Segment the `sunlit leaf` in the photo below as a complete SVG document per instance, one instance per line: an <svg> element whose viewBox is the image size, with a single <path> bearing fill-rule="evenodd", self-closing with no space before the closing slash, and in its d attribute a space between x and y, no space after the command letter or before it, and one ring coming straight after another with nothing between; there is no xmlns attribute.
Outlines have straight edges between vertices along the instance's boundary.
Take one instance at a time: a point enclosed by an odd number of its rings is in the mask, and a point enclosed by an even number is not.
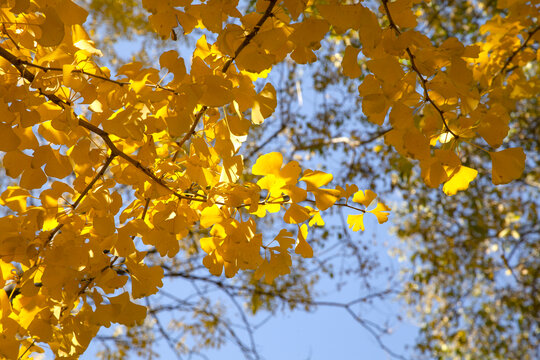
<svg viewBox="0 0 540 360"><path fill-rule="evenodd" d="M313 250L311 246L306 241L308 233L308 226L304 223L299 229L296 246L295 249L295 253L300 255L305 258L309 258L313 257Z"/></svg>
<svg viewBox="0 0 540 360"><path fill-rule="evenodd" d="M362 190L357 191L354 195L352 200L365 206L368 207L377 196L377 194L371 190L370 191L369 189L364 191Z"/></svg>
<svg viewBox="0 0 540 360"><path fill-rule="evenodd" d="M465 166L460 166L458 172L453 175L444 185L443 188L444 193L449 196L455 195L459 191L465 190L469 187L469 183L475 179L479 171Z"/></svg>
<svg viewBox="0 0 540 360"><path fill-rule="evenodd" d="M513 180L518 179L523 173L525 166L525 154L522 148L511 148L496 152L489 152L492 162L492 181L494 185L506 184Z"/></svg>

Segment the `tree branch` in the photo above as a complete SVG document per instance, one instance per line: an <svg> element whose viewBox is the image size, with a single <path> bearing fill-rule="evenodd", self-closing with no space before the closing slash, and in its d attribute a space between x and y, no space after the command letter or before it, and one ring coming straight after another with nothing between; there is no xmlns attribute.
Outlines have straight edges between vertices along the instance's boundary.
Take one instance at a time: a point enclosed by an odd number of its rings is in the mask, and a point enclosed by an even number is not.
<svg viewBox="0 0 540 360"><path fill-rule="evenodd" d="M411 69L416 73L420 80L424 93L424 97L436 110L440 116L446 131L453 135L455 139L459 139L459 136L450 129L446 120L444 116L444 111L437 106L429 94L427 87L428 80L424 77L416 65L414 56L408 46L405 50L408 55L411 63ZM388 7L388 0L381 0L390 24L390 28L394 30L398 36L401 32L395 23L392 17Z"/></svg>
<svg viewBox="0 0 540 360"><path fill-rule="evenodd" d="M71 206L72 209L76 209L77 207L83 199L89 192L100 177L104 175L105 172L116 155L111 154L107 159L98 173L94 177L91 181L79 195L79 196L76 200ZM64 225L63 223L58 225L52 230L47 239L47 241L43 246L47 246L52 240L56 234Z"/></svg>
<svg viewBox="0 0 540 360"><path fill-rule="evenodd" d="M163 326L162 325L155 311L149 311L150 315L153 317L156 322L156 324L160 333L165 339L172 352L174 353L177 358L177 359L181 359L181 357L177 350L173 341L167 333ZM147 308L149 309L152 307L147 296L145 300Z"/></svg>
<svg viewBox="0 0 540 360"><path fill-rule="evenodd" d="M537 26L536 28L528 32L528 36L520 47L514 51L512 53L506 61L501 69L495 74L494 78L495 78L499 75L506 72L508 69L508 67L516 55L524 49L527 45L530 40L534 35L536 32L540 30L540 26Z"/></svg>
<svg viewBox="0 0 540 360"><path fill-rule="evenodd" d="M272 14L272 10L276 4L277 0L271 0L265 12L261 18L250 32L244 39L242 43L237 48L233 57L228 60L223 67L221 71L222 73L226 73L234 61L239 55L241 52L250 42L257 34L264 23ZM199 111L196 116L193 124L190 129L185 135L177 144L181 148L188 139L193 135L198 124L204 113L208 108L205 104ZM176 151L173 157L173 161L178 157L178 151Z"/></svg>
<svg viewBox="0 0 540 360"><path fill-rule="evenodd" d="M393 129L388 127L388 129L384 129L375 133L367 139L363 140L352 139L348 137L338 137L326 139L321 138L316 140L311 144L303 144L299 146L295 147L295 150L307 150L321 146L336 144L345 144L353 148L369 144L383 136L387 133Z"/></svg>

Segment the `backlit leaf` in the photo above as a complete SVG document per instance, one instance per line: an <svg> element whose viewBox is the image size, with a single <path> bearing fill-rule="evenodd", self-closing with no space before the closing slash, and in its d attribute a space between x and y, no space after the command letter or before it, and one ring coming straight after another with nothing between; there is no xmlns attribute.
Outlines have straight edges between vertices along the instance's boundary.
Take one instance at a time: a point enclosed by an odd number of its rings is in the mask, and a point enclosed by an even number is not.
<svg viewBox="0 0 540 360"><path fill-rule="evenodd" d="M219 223L225 219L225 217L223 213L219 208L217 205L213 205L213 206L205 208L201 213L200 223L201 227L206 228L207 228L217 223Z"/></svg>
<svg viewBox="0 0 540 360"><path fill-rule="evenodd" d="M0 151L6 152L14 150L20 145L21 141L17 135L10 126L6 124L0 123L0 138L2 139L0 142Z"/></svg>
<svg viewBox="0 0 540 360"><path fill-rule="evenodd" d="M360 49L351 46L347 46L345 50L344 57L342 62L343 74L351 78L358 78L361 74L361 70L357 59Z"/></svg>
<svg viewBox="0 0 540 360"><path fill-rule="evenodd" d="M295 249L295 253L300 255L305 258L309 258L313 257L313 250L311 246L306 241L308 233L308 226L304 223L299 229L296 246Z"/></svg>
<svg viewBox="0 0 540 360"><path fill-rule="evenodd" d="M360 190L355 193L352 200L355 202L359 203L367 207L370 205L377 196L377 194L371 190L370 191L369 189L364 191Z"/></svg>
<svg viewBox="0 0 540 360"><path fill-rule="evenodd" d="M375 209L367 211L373 213L377 218L379 224L385 223L388 219L390 210L387 206L380 202L379 202L376 207Z"/></svg>
<svg viewBox="0 0 540 360"><path fill-rule="evenodd" d="M496 152L489 152L492 162L492 181L494 185L506 184L513 180L518 179L523 173L525 166L525 154L522 148L511 148Z"/></svg>
<svg viewBox="0 0 540 360"><path fill-rule="evenodd" d="M456 173L444 184L443 189L444 193L449 196L455 195L459 191L466 190L469 186L470 182L476 178L478 171L474 169L464 166L460 166L458 172Z"/></svg>
<svg viewBox="0 0 540 360"><path fill-rule="evenodd" d="M289 208L285 214L284 215L284 221L290 224L298 224L303 222L310 218L308 209L305 208L296 204L291 204Z"/></svg>
<svg viewBox="0 0 540 360"><path fill-rule="evenodd" d="M265 154L259 157L255 163L252 168L252 173L255 175L259 175L278 174L283 162L283 157L281 153L275 152Z"/></svg>
<svg viewBox="0 0 540 360"><path fill-rule="evenodd" d="M64 28L64 24L53 7L46 7L44 11L45 16L45 20L43 24L39 25L42 33L40 38L36 41L42 46L48 47L57 45L61 42L64 37L65 32Z"/></svg>
<svg viewBox="0 0 540 360"><path fill-rule="evenodd" d="M347 223L352 230L356 232L357 231L362 230L360 231L364 231L365 229L363 221L364 214L356 214L354 215L348 215L347 219Z"/></svg>
<svg viewBox="0 0 540 360"><path fill-rule="evenodd" d="M317 171L306 170L300 180L305 182L308 186L308 190L318 188L328 184L333 179L333 175L331 174L316 170Z"/></svg>

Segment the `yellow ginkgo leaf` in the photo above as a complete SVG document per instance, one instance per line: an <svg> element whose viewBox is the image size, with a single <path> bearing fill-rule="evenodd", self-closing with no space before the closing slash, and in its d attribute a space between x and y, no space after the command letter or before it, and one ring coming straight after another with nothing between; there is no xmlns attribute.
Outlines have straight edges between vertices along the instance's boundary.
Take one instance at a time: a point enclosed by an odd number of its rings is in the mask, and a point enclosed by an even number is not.
<svg viewBox="0 0 540 360"><path fill-rule="evenodd" d="M346 47L343 59L341 66L342 66L343 74L351 78L356 78L360 76L362 72L358 63L358 59L357 59L360 49L349 45Z"/></svg>
<svg viewBox="0 0 540 360"><path fill-rule="evenodd" d="M356 231L360 230L364 231L365 229L363 222L363 220L364 214L357 214L355 215L348 215L347 219L347 223L352 230L356 232Z"/></svg>
<svg viewBox="0 0 540 360"><path fill-rule="evenodd" d="M303 189L292 184L293 185L287 185L282 188L282 190L285 194L289 196L292 201L296 203L304 201L307 197L307 191Z"/></svg>
<svg viewBox="0 0 540 360"><path fill-rule="evenodd" d="M469 183L474 180L478 173L478 171L474 169L464 166L460 166L459 170L444 184L443 189L444 193L449 196L455 195L459 191L465 190L469 187Z"/></svg>
<svg viewBox="0 0 540 360"><path fill-rule="evenodd" d="M19 323L23 328L28 329L31 323L36 319L36 315L45 308L46 305L40 301L39 297L43 295L39 295L35 297L30 299L22 299L16 298L13 302L13 307L19 311L18 315Z"/></svg>
<svg viewBox="0 0 540 360"><path fill-rule="evenodd" d="M0 146L0 151L6 152L14 150L20 145L21 141L20 139L14 131L9 125L1 123L0 126L0 139L1 137Z"/></svg>
<svg viewBox="0 0 540 360"><path fill-rule="evenodd" d="M130 86L135 92L135 93L139 93L145 86L149 77L151 76L151 73L146 73L145 75L141 77L137 80L131 80L130 83L131 83Z"/></svg>
<svg viewBox="0 0 540 360"><path fill-rule="evenodd" d="M292 161L288 163L280 170L279 175L285 182L285 183L289 185L293 185L297 183L298 179L299 176L302 171L300 166L298 162L296 161Z"/></svg>
<svg viewBox="0 0 540 360"><path fill-rule="evenodd" d="M506 184L520 177L524 170L526 156L522 148L511 148L496 152L489 152L492 162L492 181L494 185Z"/></svg>
<svg viewBox="0 0 540 360"><path fill-rule="evenodd" d="M290 255L287 251L286 253L272 253L270 260L265 268L265 277L264 281L268 284L272 284L274 280L277 276L289 274L290 272L290 268L292 263ZM262 263L265 264L265 262Z"/></svg>
<svg viewBox="0 0 540 360"><path fill-rule="evenodd" d="M164 118L168 128L172 136L179 136L188 132L193 122L193 119L191 115L184 112L180 112L179 114L167 114L167 105L162 108L163 109L159 115L162 115Z"/></svg>
<svg viewBox="0 0 540 360"><path fill-rule="evenodd" d="M201 104L212 107L216 107L225 105L233 100L233 95L231 91L231 82L228 80L216 75L205 75L203 82L203 89L204 93L200 100Z"/></svg>
<svg viewBox="0 0 540 360"><path fill-rule="evenodd" d="M250 121L240 116L230 115L227 118L227 123L232 134L236 135L237 136L243 136L248 134L251 125Z"/></svg>
<svg viewBox="0 0 540 360"><path fill-rule="evenodd" d="M374 214L377 218L379 224L385 223L388 219L390 210L387 206L380 202L379 202L376 207L375 209L368 211Z"/></svg>
<svg viewBox="0 0 540 360"><path fill-rule="evenodd" d="M162 280L164 272L160 266L148 266L144 263L143 258L144 253L137 253L126 258L126 265L131 275L132 285L132 294L133 298L139 298L151 295L157 292L159 287L163 286Z"/></svg>
<svg viewBox="0 0 540 360"><path fill-rule="evenodd" d="M256 44L250 44L240 53L236 59L236 63L238 67L242 70L246 70L253 73L260 73L267 69L270 69L276 61L275 55L267 53Z"/></svg>
<svg viewBox="0 0 540 360"><path fill-rule="evenodd" d="M213 205L213 206L205 208L201 213L200 223L200 227L207 228L217 223L218 223L222 222L225 218L224 214L223 213L217 205Z"/></svg>
<svg viewBox="0 0 540 360"><path fill-rule="evenodd" d="M265 154L259 157L255 163L252 168L252 173L255 175L259 175L278 174L283 162L283 157L281 153L277 152L273 152L271 153Z"/></svg>
<svg viewBox="0 0 540 360"><path fill-rule="evenodd" d="M432 188L436 188L442 183L448 179L448 176L441 162L438 158L432 157L424 159L420 162L421 171L421 175L426 185Z"/></svg>
<svg viewBox="0 0 540 360"><path fill-rule="evenodd" d="M305 258L312 258L313 256L313 251L312 247L308 244L306 240L308 233L308 226L304 223L299 229L295 251L295 253L300 255Z"/></svg>
<svg viewBox="0 0 540 360"><path fill-rule="evenodd" d="M401 80L405 74L397 58L393 56L390 55L376 59L368 60L366 64L370 70L374 73L376 77L384 83L397 82Z"/></svg>
<svg viewBox="0 0 540 360"><path fill-rule="evenodd" d="M289 40L296 44L299 47L312 47L317 48L321 45L319 43L329 29L329 23L322 19L317 19L310 17L301 22L294 24L294 29L293 33L289 36Z"/></svg>
<svg viewBox="0 0 540 360"><path fill-rule="evenodd" d="M355 193L352 200L357 203L359 203L367 207L371 204L371 203L377 196L377 194L371 190L367 189L364 193L364 191L360 190Z"/></svg>
<svg viewBox="0 0 540 360"><path fill-rule="evenodd" d="M64 37L65 31L64 24L53 7L47 7L44 11L45 16L45 20L43 24L39 25L42 33L40 38L36 41L42 46L47 47L55 46L61 43Z"/></svg>
<svg viewBox="0 0 540 360"><path fill-rule="evenodd" d="M104 318L106 319L123 324L127 326L133 326L137 324L142 324L142 322L145 318L147 313L147 307L131 302L128 293L125 292L115 297L109 297L109 300L111 308L109 316ZM160 268L161 272L164 271ZM98 314L99 311L95 310Z"/></svg>
<svg viewBox="0 0 540 360"><path fill-rule="evenodd" d="M96 216L93 220L94 220L93 225L94 230L98 235L102 237L106 237L113 234L114 233L116 229L114 219L114 217L110 216L104 216L100 217Z"/></svg>
<svg viewBox="0 0 540 360"><path fill-rule="evenodd" d="M477 129L478 134L493 148L497 148L501 146L505 137L508 135L509 127L508 122L502 117L491 113L483 115L480 119L480 123Z"/></svg>
<svg viewBox="0 0 540 360"><path fill-rule="evenodd" d="M177 254L180 248L179 243L174 234L172 234L167 231L157 229L153 229L146 234L143 238L145 244L150 244L154 245L162 257L166 255L171 258Z"/></svg>
<svg viewBox="0 0 540 360"><path fill-rule="evenodd" d="M31 194L27 191L17 187L13 187L9 186L6 191L4 191L0 197L0 205L4 206L8 206L13 211L21 213L26 211L27 205L27 199Z"/></svg>
<svg viewBox="0 0 540 360"><path fill-rule="evenodd" d="M167 68L170 72L174 74L174 81L180 81L184 78L186 74L186 70L184 60L181 56L180 58L178 54L174 49L169 51L165 52L160 56L159 61L161 68Z"/></svg>
<svg viewBox="0 0 540 360"><path fill-rule="evenodd" d="M351 185L347 184L346 185L345 189L338 185L337 187L336 185L336 189L340 191L340 193L339 197L343 197L347 199L358 191L358 187L354 184Z"/></svg>
<svg viewBox="0 0 540 360"><path fill-rule="evenodd" d="M417 22L416 18L412 10L412 0L397 0L393 2L388 2L388 7L389 11L392 15L392 17L398 27L410 28L414 28L416 26Z"/></svg>
<svg viewBox="0 0 540 360"><path fill-rule="evenodd" d="M135 250L133 239L131 235L135 227L133 223L129 222L124 226L118 229L118 235L116 243L114 245L114 252L116 255L125 257L134 252Z"/></svg>
<svg viewBox="0 0 540 360"><path fill-rule="evenodd" d="M31 162L32 158L29 156L18 150L14 150L16 151L11 151L6 153L3 159L3 165L5 169L7 175L13 178L17 178L25 169L30 167Z"/></svg>
<svg viewBox="0 0 540 360"><path fill-rule="evenodd" d="M61 179L66 177L72 173L72 167L68 157L61 154L57 151L51 149L49 158L45 167L45 173L49 176L55 177Z"/></svg>
<svg viewBox="0 0 540 360"><path fill-rule="evenodd" d="M274 240L276 240L279 244L279 248L282 253L284 253L293 245L295 241L293 237L293 234L285 229L281 229L278 235L276 236Z"/></svg>
<svg viewBox="0 0 540 360"><path fill-rule="evenodd" d="M308 190L309 191L312 189L316 189L329 183L333 179L333 175L328 173L323 172L318 170L314 171L307 169L300 180L306 182Z"/></svg>
<svg viewBox="0 0 540 360"><path fill-rule="evenodd" d="M95 48L95 45L93 41L85 40L80 40L76 42L75 41L74 46L79 49L83 50L89 53L90 54L96 55L101 57L103 54L99 49Z"/></svg>
<svg viewBox="0 0 540 360"><path fill-rule="evenodd" d="M56 10L61 20L67 25L79 24L83 24L86 20L88 13L85 9L78 5L72 0L57 0Z"/></svg>
<svg viewBox="0 0 540 360"><path fill-rule="evenodd" d="M194 29L197 24L198 23L196 18L188 13L181 11L177 10L175 14L178 22L181 26L183 30L184 34L188 34Z"/></svg>
<svg viewBox="0 0 540 360"><path fill-rule="evenodd" d="M10 11L15 14L18 14L25 11L30 5L30 0L16 0L15 2L14 0L14 4L11 8Z"/></svg>
<svg viewBox="0 0 540 360"><path fill-rule="evenodd" d="M362 16L362 11L366 9L360 4L333 4L331 5L319 5L319 10L321 14L334 28L337 33L342 33L351 28L356 29L361 25L363 19Z"/></svg>
<svg viewBox="0 0 540 360"><path fill-rule="evenodd" d="M203 264L209 271L212 275L216 276L220 276L223 270L223 266L224 262L223 258L216 252L218 251L213 251L213 252L207 255L203 258Z"/></svg>
<svg viewBox="0 0 540 360"><path fill-rule="evenodd" d="M254 124L258 125L263 123L265 119L272 115L277 105L276 94L275 89L271 83L267 83L261 92L255 96L254 102L252 108L251 115L251 119Z"/></svg>
<svg viewBox="0 0 540 360"><path fill-rule="evenodd" d="M75 70L75 65L70 64L67 64L63 65L63 81L64 85L69 87L73 87L74 83L73 78L74 80L73 74L73 70Z"/></svg>
<svg viewBox="0 0 540 360"><path fill-rule="evenodd" d="M23 173L20 180L20 185L21 187L29 190L33 189L37 189L41 187L47 181L47 177L41 168L27 168Z"/></svg>
<svg viewBox="0 0 540 360"><path fill-rule="evenodd" d="M325 224L325 223L320 214L320 211L317 211L310 220L308 224L311 227L315 225L320 226L324 226Z"/></svg>
<svg viewBox="0 0 540 360"><path fill-rule="evenodd" d="M277 176L271 174L266 176L257 181L257 185L262 189L268 190L268 195L271 197L280 197L283 191L283 187L286 185L284 180Z"/></svg>
<svg viewBox="0 0 540 360"><path fill-rule="evenodd" d="M292 203L289 208L284 215L284 221L290 224L297 224L301 223L305 221L310 218L309 211L309 210L302 206Z"/></svg>
<svg viewBox="0 0 540 360"><path fill-rule="evenodd" d="M429 141L425 135L421 132L415 128L406 132L406 134L403 138L404 147L408 154L415 159L421 160L426 159L430 157L430 146Z"/></svg>
<svg viewBox="0 0 540 360"><path fill-rule="evenodd" d="M340 195L340 191L335 189L319 189L311 191L315 197L316 201L316 205L319 210L325 210L334 205L337 200L338 200Z"/></svg>
<svg viewBox="0 0 540 360"><path fill-rule="evenodd" d="M209 254L216 249L216 244L214 240L216 238L212 237L204 237L199 240L201 247L202 250L208 254Z"/></svg>
<svg viewBox="0 0 540 360"><path fill-rule="evenodd" d="M386 99L382 94L369 94L362 97L362 110L366 115L371 117L375 117L374 119L370 119L370 121L378 125L382 125L384 121L384 118L389 107L388 101Z"/></svg>

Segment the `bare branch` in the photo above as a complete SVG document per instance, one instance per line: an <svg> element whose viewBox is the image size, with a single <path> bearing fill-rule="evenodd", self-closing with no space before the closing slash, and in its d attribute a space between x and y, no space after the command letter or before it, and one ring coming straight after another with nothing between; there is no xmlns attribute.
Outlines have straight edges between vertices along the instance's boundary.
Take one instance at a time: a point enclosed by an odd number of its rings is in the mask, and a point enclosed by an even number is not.
<svg viewBox="0 0 540 360"><path fill-rule="evenodd" d="M155 311L149 311L150 315L153 317L156 322L156 326L157 326L160 333L165 339L169 347L175 355L177 359L181 359L181 357L176 348L174 342L170 337L167 332L162 325L159 318L156 313ZM146 305L150 310L151 306L148 297L145 298Z"/></svg>

